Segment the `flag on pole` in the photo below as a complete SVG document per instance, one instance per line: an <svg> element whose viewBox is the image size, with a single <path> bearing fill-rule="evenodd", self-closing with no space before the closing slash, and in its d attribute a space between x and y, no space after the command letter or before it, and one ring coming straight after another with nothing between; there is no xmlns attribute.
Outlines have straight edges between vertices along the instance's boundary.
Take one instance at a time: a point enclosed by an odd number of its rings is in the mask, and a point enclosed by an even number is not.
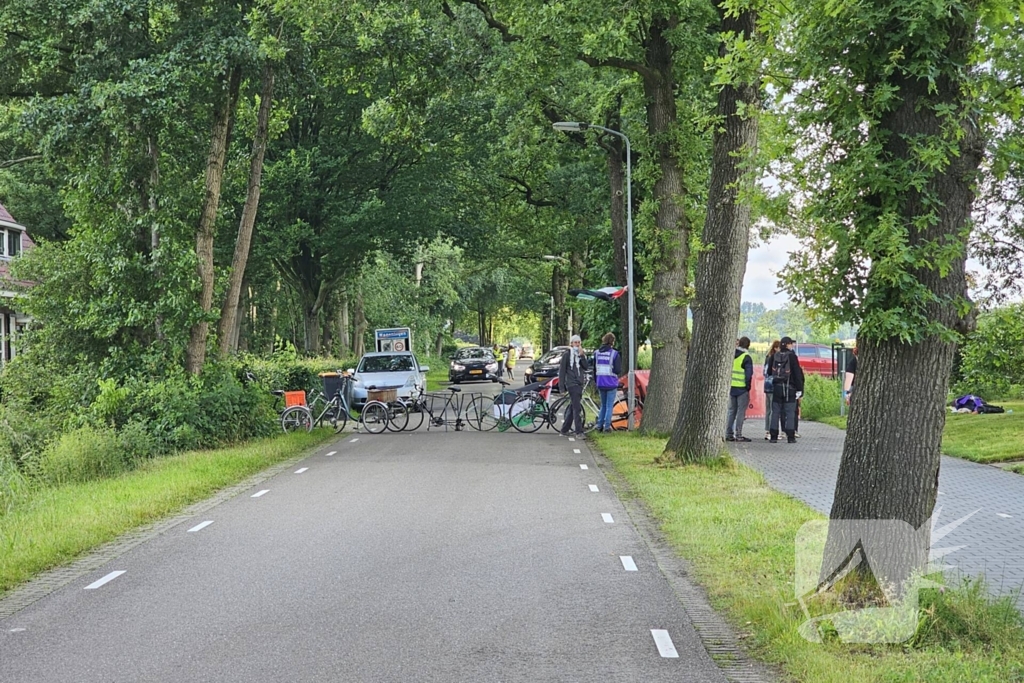
<svg viewBox="0 0 1024 683"><path fill-rule="evenodd" d="M627 292L628 287L605 287L598 289L572 289L568 290L568 294L582 300L590 301L599 300L613 302L622 296Z"/></svg>

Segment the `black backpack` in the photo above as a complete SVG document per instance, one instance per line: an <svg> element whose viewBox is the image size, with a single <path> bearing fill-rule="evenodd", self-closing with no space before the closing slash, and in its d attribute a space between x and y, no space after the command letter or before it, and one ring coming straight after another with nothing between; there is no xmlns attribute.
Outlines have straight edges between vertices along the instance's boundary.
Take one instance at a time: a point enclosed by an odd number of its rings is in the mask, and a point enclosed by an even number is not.
<svg viewBox="0 0 1024 683"><path fill-rule="evenodd" d="M780 351L775 353L772 360L772 367L773 385L777 387L789 385L792 369L790 359L791 351Z"/></svg>

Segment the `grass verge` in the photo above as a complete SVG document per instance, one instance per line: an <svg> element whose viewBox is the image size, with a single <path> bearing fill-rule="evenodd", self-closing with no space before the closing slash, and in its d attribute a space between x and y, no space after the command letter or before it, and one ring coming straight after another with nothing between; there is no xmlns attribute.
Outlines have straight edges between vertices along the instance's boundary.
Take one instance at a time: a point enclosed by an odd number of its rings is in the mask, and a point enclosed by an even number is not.
<svg viewBox="0 0 1024 683"><path fill-rule="evenodd" d="M1024 402L1010 401L993 401L1013 413L998 414L947 414L942 444L942 452L947 455L981 463L1007 462L1017 460L1024 460ZM847 418L843 416L820 416L817 421L843 429L847 427ZM1010 469L1020 473L1024 465Z"/></svg>
<svg viewBox="0 0 1024 683"><path fill-rule="evenodd" d="M771 490L757 472L729 462L716 467L689 466L665 467L652 462L664 447L664 440L617 434L596 436L596 444L629 483L633 493L645 503L678 553L691 561L698 580L706 587L714 606L727 615L738 631L750 634L745 641L753 654L784 669L793 679L817 683L874 683L878 681L949 683L960 681L1024 681L1024 635L1017 610L1005 600L991 605L977 585L964 591L928 591L922 598L921 623L913 645L872 645L814 644L803 639L796 631L805 618L794 598L794 539L802 523L822 517L800 502Z"/></svg>
<svg viewBox="0 0 1024 683"><path fill-rule="evenodd" d="M41 571L66 563L132 529L170 515L272 465L290 458L333 437L333 431L324 429L308 433L294 433L251 442L237 447L207 451L196 451L150 460L137 469L118 477L83 483L41 488L29 493L8 513L0 516L0 596Z"/></svg>

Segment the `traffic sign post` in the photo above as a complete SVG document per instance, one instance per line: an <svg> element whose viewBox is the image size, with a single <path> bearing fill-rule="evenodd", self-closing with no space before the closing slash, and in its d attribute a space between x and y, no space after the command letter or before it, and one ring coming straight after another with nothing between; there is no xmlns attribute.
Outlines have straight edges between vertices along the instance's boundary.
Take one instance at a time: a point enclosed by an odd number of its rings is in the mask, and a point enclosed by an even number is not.
<svg viewBox="0 0 1024 683"><path fill-rule="evenodd" d="M380 352L403 352L412 350L411 328L406 327L401 328L391 328L375 330L376 351Z"/></svg>

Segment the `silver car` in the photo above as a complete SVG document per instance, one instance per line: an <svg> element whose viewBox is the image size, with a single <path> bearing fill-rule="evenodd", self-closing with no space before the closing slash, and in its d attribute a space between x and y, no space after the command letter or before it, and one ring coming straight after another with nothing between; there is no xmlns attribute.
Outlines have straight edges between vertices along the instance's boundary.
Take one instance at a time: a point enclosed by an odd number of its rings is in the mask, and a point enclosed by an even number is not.
<svg viewBox="0 0 1024 683"><path fill-rule="evenodd" d="M353 374L351 401L354 407L361 407L367 400L368 389L372 387L380 389L397 388L398 397L409 397L419 392L417 386L425 386L428 366L421 366L412 352L376 352L364 354Z"/></svg>

